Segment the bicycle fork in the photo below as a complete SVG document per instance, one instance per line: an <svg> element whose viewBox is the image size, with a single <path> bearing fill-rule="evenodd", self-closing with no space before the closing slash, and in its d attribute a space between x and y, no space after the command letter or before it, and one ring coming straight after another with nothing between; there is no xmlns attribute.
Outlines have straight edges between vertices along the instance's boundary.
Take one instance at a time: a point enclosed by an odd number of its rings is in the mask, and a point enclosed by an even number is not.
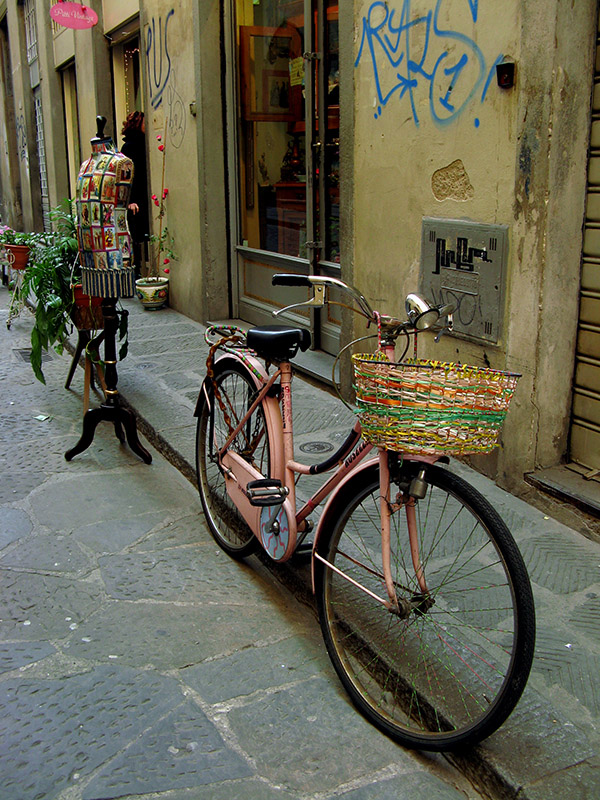
<svg viewBox="0 0 600 800"><path fill-rule="evenodd" d="M382 568L388 598L384 604L390 612L404 618L408 617L415 607L422 608L429 594L421 561L415 507L417 498L421 493L421 486L424 482L424 475L418 475L415 496L400 493L393 503L391 497L391 487L388 451L381 449L379 453L381 542ZM406 598L398 598L395 581L392 576L391 553L391 515L399 510L405 508L412 563L420 591L413 599L416 603Z"/></svg>

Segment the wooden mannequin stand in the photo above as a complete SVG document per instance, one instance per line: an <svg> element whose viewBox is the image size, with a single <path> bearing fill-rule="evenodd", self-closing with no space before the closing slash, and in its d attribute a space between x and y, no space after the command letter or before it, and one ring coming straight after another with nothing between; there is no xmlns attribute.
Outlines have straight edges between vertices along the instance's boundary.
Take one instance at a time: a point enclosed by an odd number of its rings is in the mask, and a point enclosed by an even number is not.
<svg viewBox="0 0 600 800"><path fill-rule="evenodd" d="M65 458L68 462L75 456L89 447L93 440L97 425L104 420L114 424L116 436L122 441L122 428L124 429L127 441L132 451L148 464L152 462L152 456L140 443L137 432L135 418L132 412L120 405L117 387L118 377L117 373L116 340L118 329L118 318L116 310L116 298L104 298L102 305L104 320L104 332L106 400L97 408L88 410L84 415L82 436L76 445L65 453Z"/></svg>

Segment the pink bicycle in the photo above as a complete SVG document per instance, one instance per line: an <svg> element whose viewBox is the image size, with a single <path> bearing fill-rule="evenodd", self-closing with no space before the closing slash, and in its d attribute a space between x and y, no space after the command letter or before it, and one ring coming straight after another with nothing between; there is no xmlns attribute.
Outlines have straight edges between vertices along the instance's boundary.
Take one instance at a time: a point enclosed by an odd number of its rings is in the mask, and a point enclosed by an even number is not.
<svg viewBox="0 0 600 800"><path fill-rule="evenodd" d="M452 308L430 306L415 294L408 297L406 321L375 313L361 292L341 281L323 276L275 275L273 284L310 287L313 296L303 305L321 306L330 301L330 290L350 296L358 313L377 325L378 354L354 357L357 400L362 411L341 447L322 463L310 466L295 461L292 419L292 358L311 344L308 330L278 324L244 331L224 326L209 326L206 335L211 346L207 375L197 402L197 472L199 492L209 528L219 545L234 558L244 558L260 546L277 562L290 559L313 531L312 572L320 623L331 661L356 707L373 723L404 746L428 750L446 750L479 742L504 723L522 694L532 664L535 634L534 606L528 574L516 545L503 520L480 493L448 468L448 454L492 447L518 375L404 359L410 339L420 330L442 328ZM297 508L297 480L330 472L319 489ZM396 361L393 350L398 339L405 342L404 353ZM311 516L326 501L314 530Z"/></svg>

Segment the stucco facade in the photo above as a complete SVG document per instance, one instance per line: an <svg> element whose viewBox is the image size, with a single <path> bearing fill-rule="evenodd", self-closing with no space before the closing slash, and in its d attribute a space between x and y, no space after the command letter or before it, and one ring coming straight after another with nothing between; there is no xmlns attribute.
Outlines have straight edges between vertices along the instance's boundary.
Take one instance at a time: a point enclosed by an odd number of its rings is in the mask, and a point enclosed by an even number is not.
<svg viewBox="0 0 600 800"><path fill-rule="evenodd" d="M508 237L500 287L479 302L494 314L499 334L486 340L467 335L445 336L427 354L523 373L498 451L476 459L476 466L516 492L523 489L523 474L567 460L580 295L582 247L598 16L597 0L509 0L500 6L491 0L345 0L338 4L322 0L314 4L336 28L336 116L331 140L340 150L335 166L335 212L339 217L339 248L332 248L327 270L360 288L383 312L400 313L406 293L419 287L429 266L423 260L424 218L500 226ZM39 86L43 111L48 201L52 207L69 193L74 163L86 156L98 112L119 144L123 112L136 104L146 113L150 193L158 193L163 175L157 135L166 143L165 184L169 190L166 221L178 256L170 273L172 306L196 320L244 316L244 309L278 300L249 292L247 263L259 260L264 244L249 244L244 220L258 219L259 203L284 184L273 176L273 160L279 160L275 122L244 112L239 58L242 27L256 32L262 9L244 0L185 0L177 5L165 0L91 0L100 22L93 29L73 31L51 27L49 0L34 3L39 45L37 66L28 63L24 19L27 7L7 0L0 2L0 32L5 80L0 108L0 211L3 222L31 229L44 225L33 91ZM309 35L309 4L279 0L263 0L283 21L275 34L283 39L304 14L303 47L314 46L317 76L320 46ZM264 260L268 267L310 269L316 262L301 249L294 262L273 251ZM280 130L309 150L309 132L283 115ZM341 340L348 341L356 328L351 314L341 315ZM513 64L514 78L502 87L496 66ZM307 101L310 59L304 53L303 102ZM323 198L323 174L312 200ZM134 49L140 73L130 71ZM312 178L302 175L309 199ZM126 49L134 34L140 48ZM77 89L69 97L67 77ZM312 148L320 134L315 123Z"/></svg>

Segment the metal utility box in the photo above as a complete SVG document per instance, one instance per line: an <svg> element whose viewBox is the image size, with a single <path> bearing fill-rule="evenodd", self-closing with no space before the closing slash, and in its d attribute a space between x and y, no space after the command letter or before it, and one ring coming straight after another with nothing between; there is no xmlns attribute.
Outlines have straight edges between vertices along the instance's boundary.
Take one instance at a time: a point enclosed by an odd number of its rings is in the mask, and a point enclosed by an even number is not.
<svg viewBox="0 0 600 800"><path fill-rule="evenodd" d="M429 301L455 304L457 309L453 317L453 333L475 341L497 344L501 337L505 290L507 253L508 249L508 227L503 225L493 225L457 220L425 217L422 226L422 237L420 291Z"/></svg>

